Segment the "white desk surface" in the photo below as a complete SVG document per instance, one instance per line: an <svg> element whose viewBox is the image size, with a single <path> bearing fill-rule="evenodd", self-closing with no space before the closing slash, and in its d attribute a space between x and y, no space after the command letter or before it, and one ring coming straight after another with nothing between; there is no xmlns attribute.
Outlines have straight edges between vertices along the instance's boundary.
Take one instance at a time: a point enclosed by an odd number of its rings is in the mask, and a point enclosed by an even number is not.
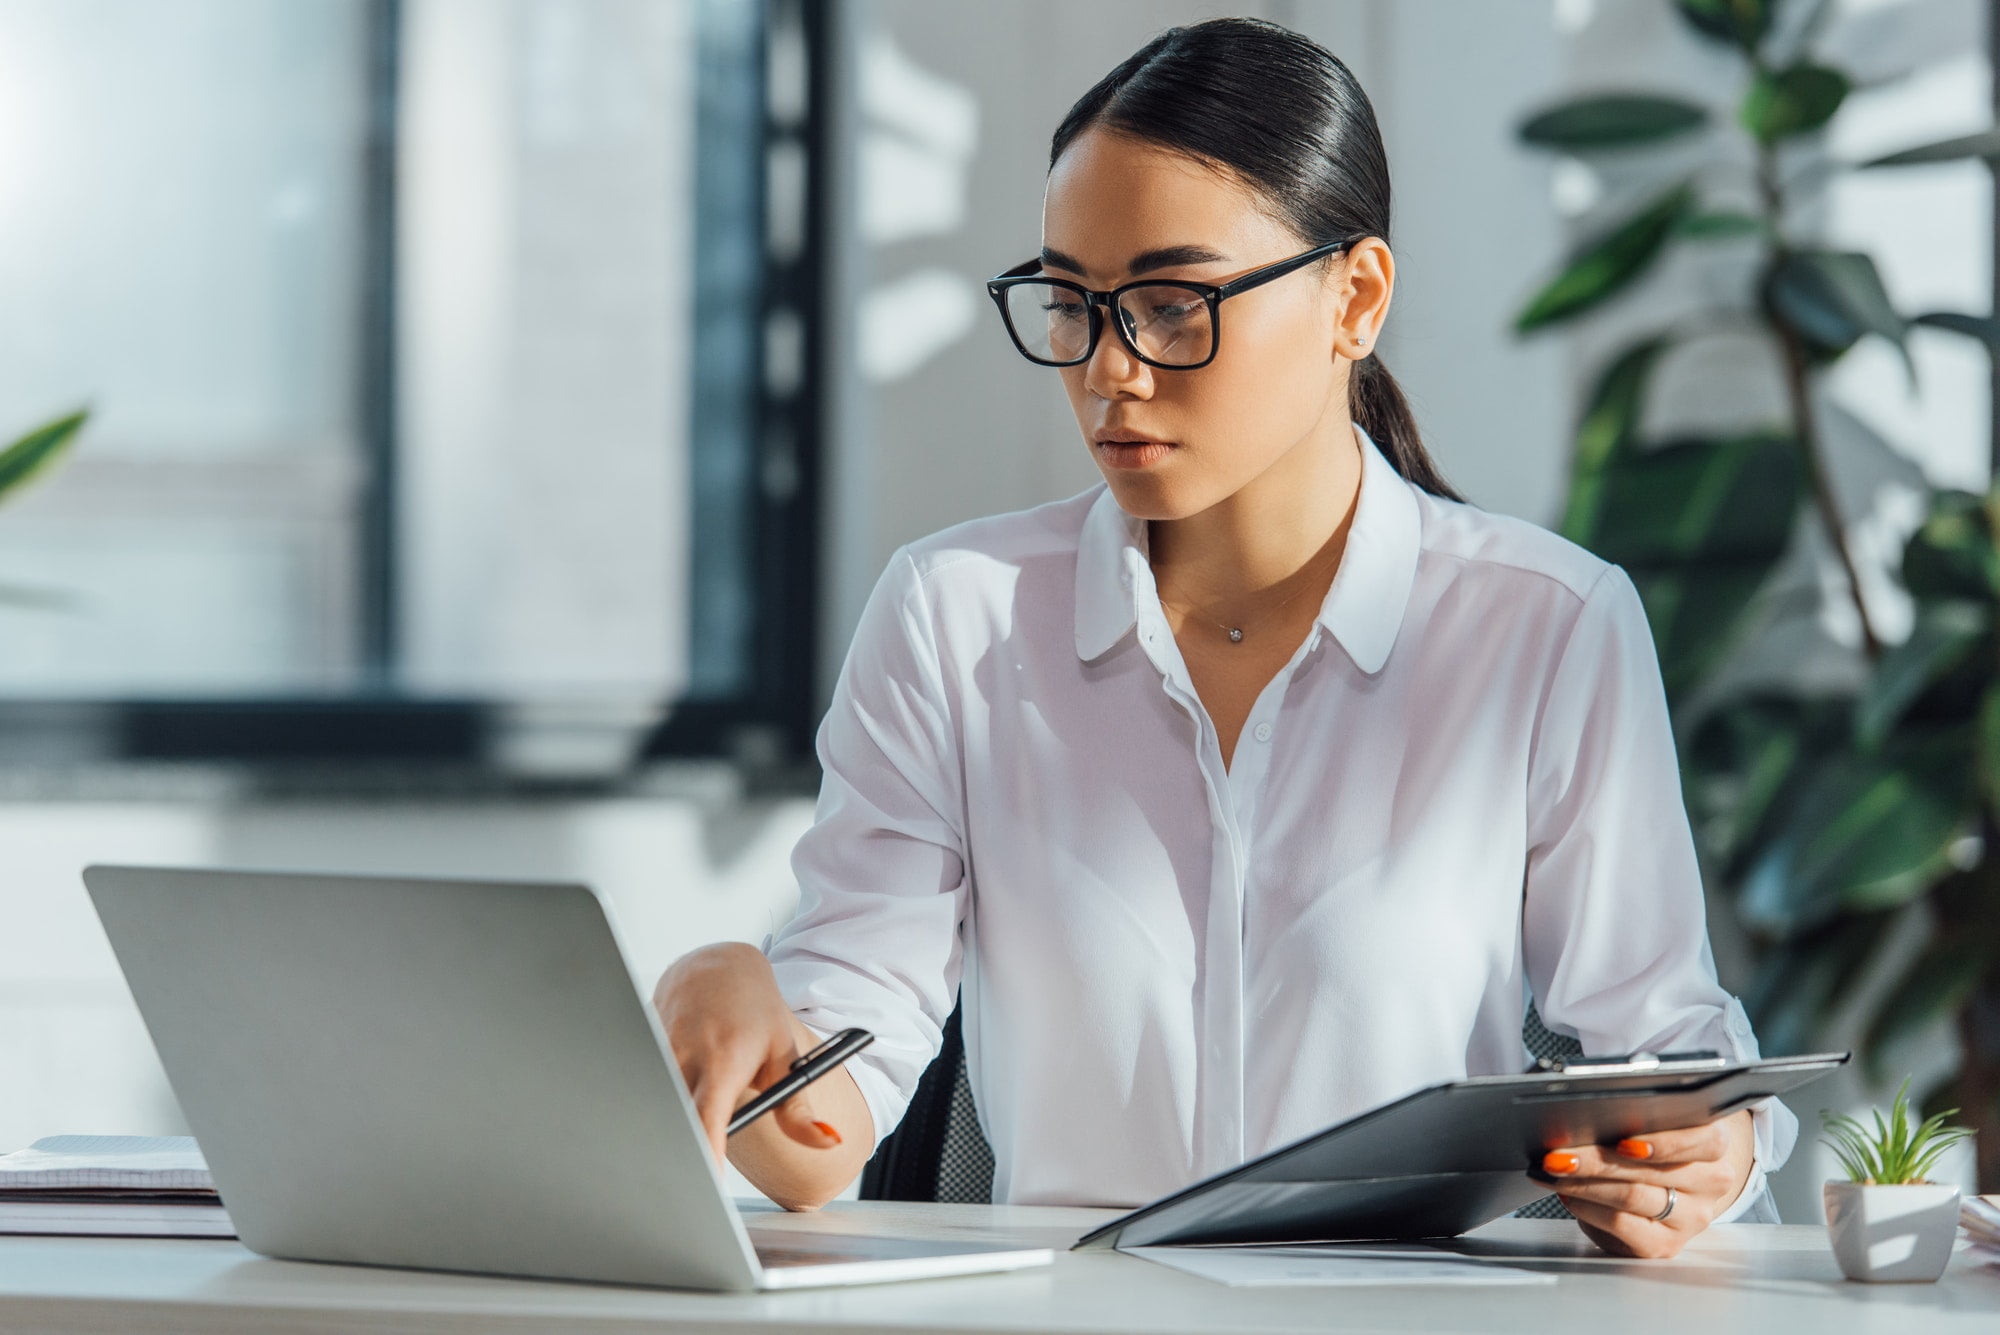
<svg viewBox="0 0 2000 1335"><path fill-rule="evenodd" d="M1231 1289L1118 1253L1059 1253L1054 1267L1007 1274L765 1295L729 1296L276 1261L256 1256L234 1242L0 1237L0 1332L200 1331L204 1333L638 1331L1148 1332L1322 1331L1681 1335L2000 1332L2000 1271L1956 1255L1943 1281L1933 1285L1861 1285L1842 1282L1819 1226L1719 1225L1672 1261L1624 1262L1597 1253L1567 1221L1509 1220L1469 1235L1468 1249L1560 1275L1554 1286ZM1063 1247L1111 1212L1068 1209L847 1203L814 1215L780 1216L779 1227L917 1236L984 1237Z"/></svg>

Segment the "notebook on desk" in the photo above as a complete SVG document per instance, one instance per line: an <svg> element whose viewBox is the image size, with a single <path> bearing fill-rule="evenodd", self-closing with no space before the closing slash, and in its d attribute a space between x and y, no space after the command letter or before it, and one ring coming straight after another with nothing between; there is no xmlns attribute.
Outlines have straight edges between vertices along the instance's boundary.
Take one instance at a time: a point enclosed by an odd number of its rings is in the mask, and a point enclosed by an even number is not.
<svg viewBox="0 0 2000 1335"><path fill-rule="evenodd" d="M14 1153L0 1155L0 1234L192 1237L230 1238L236 1235L195 1142L189 1137L79 1135L48 1137Z"/></svg>
<svg viewBox="0 0 2000 1335"><path fill-rule="evenodd" d="M759 1237L730 1201L657 1018L638 993L604 906L582 885L93 866L83 877L184 1112L245 1245L275 1257L734 1291L864 1283L1047 1265L1049 1249L867 1236Z"/></svg>

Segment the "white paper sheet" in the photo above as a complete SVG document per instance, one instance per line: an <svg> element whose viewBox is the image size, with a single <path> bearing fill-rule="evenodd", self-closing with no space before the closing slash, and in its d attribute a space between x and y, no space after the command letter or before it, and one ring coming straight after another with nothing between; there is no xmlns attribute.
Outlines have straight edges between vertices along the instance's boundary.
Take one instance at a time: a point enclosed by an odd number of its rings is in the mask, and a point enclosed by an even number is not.
<svg viewBox="0 0 2000 1335"><path fill-rule="evenodd" d="M135 1191L214 1192L214 1184L195 1141L190 1137L161 1137L70 1135L43 1138L26 1149L0 1156L0 1190L68 1190L119 1189Z"/></svg>
<svg viewBox="0 0 2000 1335"><path fill-rule="evenodd" d="M1557 1276L1513 1267L1464 1260L1452 1254L1421 1246L1356 1248L1330 1247L1140 1247L1125 1249L1128 1254L1229 1286L1483 1285L1555 1284Z"/></svg>

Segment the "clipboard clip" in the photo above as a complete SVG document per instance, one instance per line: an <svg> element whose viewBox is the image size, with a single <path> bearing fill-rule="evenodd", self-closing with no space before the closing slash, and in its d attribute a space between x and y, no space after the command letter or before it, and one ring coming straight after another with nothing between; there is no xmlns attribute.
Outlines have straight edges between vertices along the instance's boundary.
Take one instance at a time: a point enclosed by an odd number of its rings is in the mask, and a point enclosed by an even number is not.
<svg viewBox="0 0 2000 1335"><path fill-rule="evenodd" d="M1721 1054L1712 1050L1691 1050L1658 1054L1644 1051L1623 1055L1590 1057L1581 1055L1538 1058L1531 1072L1608 1075L1718 1069L1730 1064Z"/></svg>

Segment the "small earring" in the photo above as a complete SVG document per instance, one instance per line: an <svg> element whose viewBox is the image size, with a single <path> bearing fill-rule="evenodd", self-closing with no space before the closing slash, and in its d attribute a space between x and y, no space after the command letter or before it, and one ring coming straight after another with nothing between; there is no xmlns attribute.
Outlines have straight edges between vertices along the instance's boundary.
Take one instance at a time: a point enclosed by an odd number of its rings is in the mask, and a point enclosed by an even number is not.
<svg viewBox="0 0 2000 1335"><path fill-rule="evenodd" d="M1358 334L1354 336L1353 342L1357 347L1366 346L1368 342L1368 338L1364 335Z"/></svg>

